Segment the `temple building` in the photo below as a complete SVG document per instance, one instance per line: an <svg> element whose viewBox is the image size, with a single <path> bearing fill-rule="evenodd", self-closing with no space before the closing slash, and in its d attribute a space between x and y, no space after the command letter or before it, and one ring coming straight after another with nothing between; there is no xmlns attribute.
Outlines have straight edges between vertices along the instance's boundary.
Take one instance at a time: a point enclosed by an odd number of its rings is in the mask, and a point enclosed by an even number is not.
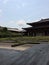
<svg viewBox="0 0 49 65"><path fill-rule="evenodd" d="M42 19L39 21L31 23L26 23L31 26L33 27L24 28L22 29L26 30L25 35L30 36L49 36L49 18L45 19Z"/></svg>

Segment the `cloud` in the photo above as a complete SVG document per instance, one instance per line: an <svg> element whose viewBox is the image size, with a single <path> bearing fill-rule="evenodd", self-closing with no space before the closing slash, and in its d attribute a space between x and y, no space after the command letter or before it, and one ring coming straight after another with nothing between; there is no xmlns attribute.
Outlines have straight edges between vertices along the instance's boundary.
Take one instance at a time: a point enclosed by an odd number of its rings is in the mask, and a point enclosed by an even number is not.
<svg viewBox="0 0 49 65"><path fill-rule="evenodd" d="M17 21L9 21L9 23L13 24L13 23L18 25L21 26L26 25L26 22L24 20L21 20Z"/></svg>
<svg viewBox="0 0 49 65"><path fill-rule="evenodd" d="M22 28L25 28L30 26L26 25L26 21L24 20L20 20L16 21L10 20L12 21L4 22L3 24L3 21L1 22L0 23L1 26L12 28L19 28L17 29L22 30Z"/></svg>
<svg viewBox="0 0 49 65"><path fill-rule="evenodd" d="M21 28L26 25L26 22L24 20L20 20L18 21L12 21L8 22L11 24L15 24Z"/></svg>
<svg viewBox="0 0 49 65"><path fill-rule="evenodd" d="M19 20L17 21L10 21L9 20L8 25L19 28L20 29L27 26L26 21L24 20Z"/></svg>
<svg viewBox="0 0 49 65"><path fill-rule="evenodd" d="M24 20L20 20L16 22L19 26L23 26L27 24L26 23Z"/></svg>
<svg viewBox="0 0 49 65"><path fill-rule="evenodd" d="M15 21L12 20L10 21L7 23L6 22L6 27L18 28L18 29L22 30L22 28L29 27L29 25L27 25L25 20L21 20Z"/></svg>
<svg viewBox="0 0 49 65"><path fill-rule="evenodd" d="M16 23L20 29L27 27L31 27L31 26L26 24L27 21L23 20L20 20L16 22Z"/></svg>
<svg viewBox="0 0 49 65"><path fill-rule="evenodd" d="M10 0L3 0L3 3L5 4Z"/></svg>

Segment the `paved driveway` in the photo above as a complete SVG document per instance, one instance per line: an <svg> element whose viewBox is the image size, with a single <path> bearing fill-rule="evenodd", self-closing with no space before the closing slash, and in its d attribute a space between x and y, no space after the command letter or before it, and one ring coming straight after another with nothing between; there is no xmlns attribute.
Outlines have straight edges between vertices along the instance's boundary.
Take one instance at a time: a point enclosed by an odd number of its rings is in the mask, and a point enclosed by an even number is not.
<svg viewBox="0 0 49 65"><path fill-rule="evenodd" d="M29 50L22 51L14 50L4 49L0 49L0 65L49 65L49 44L37 44L39 45L35 45L28 49Z"/></svg>

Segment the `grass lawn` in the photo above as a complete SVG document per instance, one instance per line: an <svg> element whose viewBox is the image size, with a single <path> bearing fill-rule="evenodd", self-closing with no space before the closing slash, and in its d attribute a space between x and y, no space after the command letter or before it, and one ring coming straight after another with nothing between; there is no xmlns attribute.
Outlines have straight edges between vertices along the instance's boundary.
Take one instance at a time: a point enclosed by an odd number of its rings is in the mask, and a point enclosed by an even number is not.
<svg viewBox="0 0 49 65"><path fill-rule="evenodd" d="M49 36L42 36L30 37L23 36L21 37L15 37L11 38L13 37L5 38L0 38L0 42L3 41L15 41L17 43L35 43L41 41L48 41L49 43Z"/></svg>

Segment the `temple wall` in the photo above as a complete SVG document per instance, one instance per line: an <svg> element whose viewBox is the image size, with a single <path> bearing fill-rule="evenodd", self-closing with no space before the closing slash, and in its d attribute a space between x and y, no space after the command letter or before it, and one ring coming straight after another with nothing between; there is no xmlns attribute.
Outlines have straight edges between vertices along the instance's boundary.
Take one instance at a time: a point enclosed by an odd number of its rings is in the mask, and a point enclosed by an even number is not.
<svg viewBox="0 0 49 65"><path fill-rule="evenodd" d="M39 32L41 33L36 33L36 36L45 36L45 32Z"/></svg>

